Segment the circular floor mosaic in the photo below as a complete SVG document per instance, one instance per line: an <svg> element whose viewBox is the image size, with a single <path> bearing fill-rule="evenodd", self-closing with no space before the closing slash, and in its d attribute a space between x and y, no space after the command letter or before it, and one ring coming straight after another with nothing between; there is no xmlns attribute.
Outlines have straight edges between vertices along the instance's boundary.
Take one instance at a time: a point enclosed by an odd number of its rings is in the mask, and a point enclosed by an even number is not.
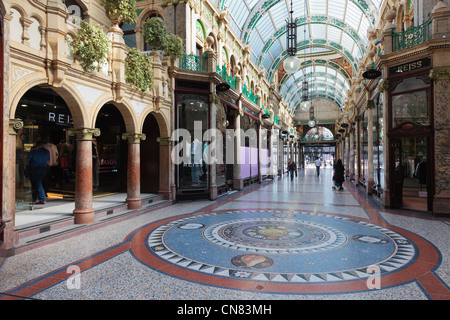
<svg viewBox="0 0 450 320"><path fill-rule="evenodd" d="M175 274L182 277L182 270L197 273L196 280L201 281L202 275L228 279L250 280L271 283L329 283L355 281L368 278L374 273L368 269L375 266L383 276L398 271L412 263L417 255L417 251L413 243L406 237L389 229L361 220L339 216L313 213L270 210L256 210L252 211L232 211L203 214L160 223L146 235L146 247L153 260L171 266L163 271L178 270Z"/></svg>

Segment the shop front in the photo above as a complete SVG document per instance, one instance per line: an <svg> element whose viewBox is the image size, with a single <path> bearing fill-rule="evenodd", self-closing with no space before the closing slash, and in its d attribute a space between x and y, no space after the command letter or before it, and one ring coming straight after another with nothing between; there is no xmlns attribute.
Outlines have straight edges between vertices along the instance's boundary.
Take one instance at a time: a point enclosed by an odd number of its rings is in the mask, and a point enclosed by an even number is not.
<svg viewBox="0 0 450 320"><path fill-rule="evenodd" d="M390 169L391 207L411 209L421 211L432 211L434 188L433 183L434 172L433 163L434 155L432 82L429 78L431 63L431 58L426 57L389 68L388 135L390 140L389 151Z"/></svg>
<svg viewBox="0 0 450 320"><path fill-rule="evenodd" d="M206 158L207 154L207 144L203 138L206 131L210 126L209 83L196 83L178 80L177 83L175 121L175 128L179 135L174 138L175 146L171 156L178 158L173 160L176 166L176 177L177 199L189 198L209 197L210 193L210 167Z"/></svg>
<svg viewBox="0 0 450 320"><path fill-rule="evenodd" d="M50 161L43 182L46 198L43 202L62 199L73 199L75 191L75 139L69 135L69 129L73 127L72 117L69 109L62 98L51 89L35 87L25 93L16 109L15 118L23 122L23 127L17 132L16 139L16 212L33 209L37 198L33 201L31 180L34 173L31 164L27 160L32 149L41 145L49 151Z"/></svg>

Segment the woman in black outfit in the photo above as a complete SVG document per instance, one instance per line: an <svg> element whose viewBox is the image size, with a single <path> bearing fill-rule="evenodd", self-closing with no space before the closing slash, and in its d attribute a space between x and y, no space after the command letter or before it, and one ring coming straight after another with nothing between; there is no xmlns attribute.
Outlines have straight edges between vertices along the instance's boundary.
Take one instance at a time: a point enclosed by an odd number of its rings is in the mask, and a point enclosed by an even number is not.
<svg viewBox="0 0 450 320"><path fill-rule="evenodd" d="M335 185L334 187L333 185L333 189L339 188L339 190L343 190L342 183L343 183L345 179L344 175L345 169L342 163L341 159L338 159L334 166L334 174L333 178Z"/></svg>

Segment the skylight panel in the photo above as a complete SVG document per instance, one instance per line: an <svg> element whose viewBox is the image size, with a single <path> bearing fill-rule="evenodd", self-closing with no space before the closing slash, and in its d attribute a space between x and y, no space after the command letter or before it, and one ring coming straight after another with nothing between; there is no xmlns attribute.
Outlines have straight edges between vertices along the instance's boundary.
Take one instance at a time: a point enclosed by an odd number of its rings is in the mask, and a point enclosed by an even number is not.
<svg viewBox="0 0 450 320"><path fill-rule="evenodd" d="M236 23L242 31L242 29L244 24L250 12L244 2L240 1L231 1L228 8L229 8L232 18Z"/></svg>
<svg viewBox="0 0 450 320"><path fill-rule="evenodd" d="M264 61L263 66L264 64L265 69L268 71L270 71L270 69L274 61L269 55L266 55Z"/></svg>
<svg viewBox="0 0 450 320"><path fill-rule="evenodd" d="M271 47L269 53L270 53L272 57L277 57L282 53L283 49L281 45L280 41L275 41L273 45Z"/></svg>
<svg viewBox="0 0 450 320"><path fill-rule="evenodd" d="M326 1L328 0L315 0L313 1L309 1L310 13L312 15L326 15Z"/></svg>
<svg viewBox="0 0 450 320"><path fill-rule="evenodd" d="M356 5L351 2L349 2L347 6L347 9L345 18L345 22L349 24L350 26L356 30L358 30L360 25L361 18L363 14L361 10Z"/></svg>
<svg viewBox="0 0 450 320"><path fill-rule="evenodd" d="M253 9L255 5L260 1L258 0L248 0L246 1L250 9ZM242 1L237 1L240 2Z"/></svg>
<svg viewBox="0 0 450 320"><path fill-rule="evenodd" d="M353 48L353 46L355 43L355 42L352 37L351 37L346 33L345 32L342 36L342 41L341 43L350 53Z"/></svg>
<svg viewBox="0 0 450 320"><path fill-rule="evenodd" d="M288 17L289 12L285 1L280 1L279 3L269 10L271 16L273 17L275 24L276 29L280 28L286 24L286 20ZM294 11L295 16L298 16L296 11L295 13Z"/></svg>
<svg viewBox="0 0 450 320"><path fill-rule="evenodd" d="M341 39L341 34L342 36L343 31L338 28L330 26L328 26L327 33L327 39L334 42L339 43L340 43Z"/></svg>
<svg viewBox="0 0 450 320"><path fill-rule="evenodd" d="M312 24L311 26L312 38L315 39L325 39L325 31L326 25L320 24Z"/></svg>
<svg viewBox="0 0 450 320"><path fill-rule="evenodd" d="M328 10L328 15L339 19L342 20L343 20L344 16L345 5L345 1L329 1Z"/></svg>
<svg viewBox="0 0 450 320"><path fill-rule="evenodd" d="M267 41L275 32L276 31L274 27L271 19L269 14L265 14L261 19L257 27L264 41Z"/></svg>
<svg viewBox="0 0 450 320"><path fill-rule="evenodd" d="M253 32L251 37L250 38L250 44L252 49L256 56L259 56L264 45L264 43L260 36L258 32Z"/></svg>

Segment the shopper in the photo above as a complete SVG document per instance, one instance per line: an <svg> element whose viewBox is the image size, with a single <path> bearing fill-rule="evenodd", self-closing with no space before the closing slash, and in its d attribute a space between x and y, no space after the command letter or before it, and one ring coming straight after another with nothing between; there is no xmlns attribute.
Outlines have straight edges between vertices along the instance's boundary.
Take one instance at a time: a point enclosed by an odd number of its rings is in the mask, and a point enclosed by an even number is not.
<svg viewBox="0 0 450 320"><path fill-rule="evenodd" d="M42 146L41 142L38 140L35 145L35 146L30 152L26 160L27 165L30 167L30 180L32 188L32 197L33 203L40 204L45 204L47 199L43 185L43 181L47 171L48 162L50 159L50 152Z"/></svg>
<svg viewBox="0 0 450 320"><path fill-rule="evenodd" d="M319 158L320 157L316 157L315 163L317 176L321 175L320 174L320 170L321 162Z"/></svg>
<svg viewBox="0 0 450 320"><path fill-rule="evenodd" d="M288 162L288 170L290 174L290 180L293 181L294 174L294 172L297 177L297 170L296 163L292 161L291 157Z"/></svg>
<svg viewBox="0 0 450 320"><path fill-rule="evenodd" d="M333 189L339 188L337 189L339 190L343 190L343 189L342 185L345 179L344 173L345 171L345 169L340 158L339 158L334 166L334 173L333 177L334 183Z"/></svg>

